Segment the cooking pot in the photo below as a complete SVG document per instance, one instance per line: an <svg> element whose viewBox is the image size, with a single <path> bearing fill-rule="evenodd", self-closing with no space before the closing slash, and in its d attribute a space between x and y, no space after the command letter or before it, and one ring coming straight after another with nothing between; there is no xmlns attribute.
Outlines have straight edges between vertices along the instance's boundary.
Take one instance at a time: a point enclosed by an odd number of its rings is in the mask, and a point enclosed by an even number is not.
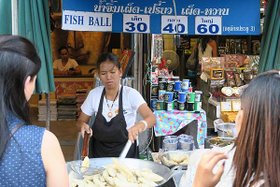
<svg viewBox="0 0 280 187"><path fill-rule="evenodd" d="M121 159L119 160L121 164L127 166L128 168L140 170L146 169L150 169L150 170L164 178L164 180L160 182L159 186L163 185L165 183L175 175L177 171L177 169L180 170L181 168L180 166L176 166L171 169L170 169L166 166L150 161L143 160L139 159L129 158L124 158L126 159ZM112 164L113 162L113 157L106 157L102 158L96 158L90 159L90 169L91 171L93 167L100 171L101 168L103 168L108 165ZM76 165L74 164L81 161L72 161L67 163L67 167L68 173L69 174L71 170L72 172L71 165ZM118 159L119 158L114 158L114 159ZM78 175L77 178L79 179ZM74 176L76 179L75 175Z"/></svg>

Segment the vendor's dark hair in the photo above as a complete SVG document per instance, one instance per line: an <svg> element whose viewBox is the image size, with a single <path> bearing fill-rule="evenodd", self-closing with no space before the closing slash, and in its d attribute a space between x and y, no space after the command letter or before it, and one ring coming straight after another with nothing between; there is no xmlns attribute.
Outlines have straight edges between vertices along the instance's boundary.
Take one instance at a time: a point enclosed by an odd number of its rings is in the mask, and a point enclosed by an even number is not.
<svg viewBox="0 0 280 187"><path fill-rule="evenodd" d="M28 76L32 76L30 77L33 78L37 75L41 66L41 62L35 48L31 42L23 37L11 35L0 35L0 108L0 133L1 131L0 140L0 161L5 151L7 142L9 141L11 131L10 133L8 126L7 117L9 115L13 115L20 119L27 124L30 123L29 112L28 107L28 103L25 96L24 88L25 82Z"/></svg>
<svg viewBox="0 0 280 187"><path fill-rule="evenodd" d="M65 46L63 46L58 49L59 55L63 49L64 50L65 49L68 53L68 48Z"/></svg>
<svg viewBox="0 0 280 187"><path fill-rule="evenodd" d="M235 144L236 148L235 154L233 160L233 165L236 170L236 174L233 187L251 186L263 179L265 182L263 186L269 187L276 186L280 186L280 148L279 144L280 136L280 77L279 70L273 70L268 72L260 74L250 82L248 87L243 91L241 99L241 106L243 110L243 118L240 131Z"/></svg>
<svg viewBox="0 0 280 187"><path fill-rule="evenodd" d="M117 56L112 53L104 53L100 55L97 61L97 67L98 71L100 69L100 65L104 62L108 61L113 63L114 65L120 69L121 67L121 65L119 61Z"/></svg>
<svg viewBox="0 0 280 187"><path fill-rule="evenodd" d="M210 40L210 37L208 36L203 36L201 37L199 43L200 41L200 45L202 53L204 53L206 49L207 45Z"/></svg>

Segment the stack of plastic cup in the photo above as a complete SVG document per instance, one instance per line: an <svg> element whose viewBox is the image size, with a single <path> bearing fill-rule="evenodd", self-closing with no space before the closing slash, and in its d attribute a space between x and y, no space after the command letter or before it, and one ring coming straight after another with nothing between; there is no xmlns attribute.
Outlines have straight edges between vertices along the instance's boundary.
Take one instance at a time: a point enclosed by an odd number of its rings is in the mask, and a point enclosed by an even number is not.
<svg viewBox="0 0 280 187"><path fill-rule="evenodd" d="M181 111L185 110L185 105L187 92L179 92L178 95L178 101L177 99L178 105L178 110L182 110Z"/></svg>
<svg viewBox="0 0 280 187"><path fill-rule="evenodd" d="M201 99L202 91L195 91L195 97L194 110L196 111L200 111L201 110L202 102L201 104Z"/></svg>
<svg viewBox="0 0 280 187"><path fill-rule="evenodd" d="M179 136L178 139L178 149L184 150L185 151L189 151L193 150L194 144L193 137L188 135L183 134Z"/></svg>
<svg viewBox="0 0 280 187"><path fill-rule="evenodd" d="M178 140L176 136L166 136L163 141L163 147L164 151L172 151L177 150L178 146Z"/></svg>

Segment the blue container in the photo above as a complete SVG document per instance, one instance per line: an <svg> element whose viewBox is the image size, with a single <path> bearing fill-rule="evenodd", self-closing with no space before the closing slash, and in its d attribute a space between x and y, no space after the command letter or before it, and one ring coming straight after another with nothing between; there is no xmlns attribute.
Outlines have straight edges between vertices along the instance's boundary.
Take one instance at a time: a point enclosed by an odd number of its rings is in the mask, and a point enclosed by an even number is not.
<svg viewBox="0 0 280 187"><path fill-rule="evenodd" d="M182 91L187 91L190 85L190 80L188 79L183 79L181 86Z"/></svg>
<svg viewBox="0 0 280 187"><path fill-rule="evenodd" d="M178 97L177 101L181 103L185 103L186 101L187 92L180 92L178 93Z"/></svg>
<svg viewBox="0 0 280 187"><path fill-rule="evenodd" d="M174 90L177 91L181 91L181 81L175 81L174 86Z"/></svg>
<svg viewBox="0 0 280 187"><path fill-rule="evenodd" d="M173 101L173 92L165 92L164 97L164 101L169 103Z"/></svg>

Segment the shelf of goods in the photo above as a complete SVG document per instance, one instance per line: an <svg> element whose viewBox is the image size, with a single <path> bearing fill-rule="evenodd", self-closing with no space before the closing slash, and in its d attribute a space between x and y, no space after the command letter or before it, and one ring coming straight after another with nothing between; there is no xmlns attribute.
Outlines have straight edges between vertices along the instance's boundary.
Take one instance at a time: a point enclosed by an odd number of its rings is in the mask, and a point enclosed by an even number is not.
<svg viewBox="0 0 280 187"><path fill-rule="evenodd" d="M251 80L257 75L259 56L238 55L234 54L235 55L223 55L223 57L209 58L202 58L202 73L200 83L200 88L203 93L202 98L202 108L206 111L210 124L216 119L219 118L223 119L226 122L234 122L236 114L240 109L240 96L242 91Z"/></svg>

